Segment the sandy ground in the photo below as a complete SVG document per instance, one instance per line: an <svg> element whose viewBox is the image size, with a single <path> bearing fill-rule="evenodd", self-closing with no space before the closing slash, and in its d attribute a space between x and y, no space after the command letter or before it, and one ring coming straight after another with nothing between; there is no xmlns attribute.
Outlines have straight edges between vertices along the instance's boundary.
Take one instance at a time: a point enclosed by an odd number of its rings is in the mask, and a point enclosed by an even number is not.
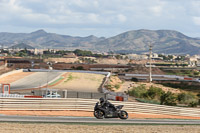
<svg viewBox="0 0 200 133"><path fill-rule="evenodd" d="M67 76L65 76L63 80L58 84L51 87L49 88L56 89L60 89L65 90L63 89L70 90L79 91L83 91L98 92L98 88L99 88L103 80L104 76L104 75L93 74L83 73L68 73Z"/></svg>
<svg viewBox="0 0 200 133"><path fill-rule="evenodd" d="M111 87L107 89L109 89L113 91L118 92L118 90L122 90L122 86L123 84L122 80L120 80L118 76L111 76L107 84Z"/></svg>
<svg viewBox="0 0 200 133"><path fill-rule="evenodd" d="M32 74L35 72L20 72L18 73L12 74L2 78L0 78L0 84L3 83L9 83L9 84L17 80L24 78L24 77Z"/></svg>
<svg viewBox="0 0 200 133"><path fill-rule="evenodd" d="M160 84L148 83L144 82L146 83L140 82L135 82L125 81L117 91L118 92L122 92L127 91L133 88L134 87L136 87L143 84L144 85L145 85L148 90L151 86L152 86L160 88L162 88L162 90L166 92L169 91L173 93L180 93L182 92L178 89L173 88L164 86Z"/></svg>
<svg viewBox="0 0 200 133"><path fill-rule="evenodd" d="M124 64L125 65L129 63L129 62L128 58L127 60L123 59L108 59L104 58L100 58L96 60L98 64Z"/></svg>
<svg viewBox="0 0 200 133"><path fill-rule="evenodd" d="M82 132L89 133L200 133L200 126L174 125L161 125L157 126L147 125L128 125L130 126L124 125L126 126L118 125L83 125L63 124L59 124L39 123L41 124L35 123L34 124L28 123L29 124L21 123L0 123L1 132L6 133L32 133L84 133Z"/></svg>
<svg viewBox="0 0 200 133"><path fill-rule="evenodd" d="M77 61L79 61L78 57L74 58L52 58L44 59L44 62L62 62L69 63L73 63Z"/></svg>

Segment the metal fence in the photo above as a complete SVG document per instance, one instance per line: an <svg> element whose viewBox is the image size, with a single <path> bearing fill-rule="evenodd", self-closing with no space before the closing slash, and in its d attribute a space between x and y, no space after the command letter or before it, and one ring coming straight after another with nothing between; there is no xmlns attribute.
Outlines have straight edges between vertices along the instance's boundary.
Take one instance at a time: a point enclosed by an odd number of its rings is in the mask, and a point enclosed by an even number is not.
<svg viewBox="0 0 200 133"><path fill-rule="evenodd" d="M14 94L8 94L0 93L0 98L4 97L4 98L8 97L15 98L24 98L24 95Z"/></svg>
<svg viewBox="0 0 200 133"><path fill-rule="evenodd" d="M0 98L0 110L50 110L62 110L89 111L93 111L95 104L98 100L96 99L90 99L70 98L54 98L56 99L50 98ZM111 102L115 105L124 105L123 111L124 110L125 110L130 113L147 114L159 114L168 115L183 116L198 117L200 120L200 108L191 108L177 107L161 105L150 104L146 103L132 102L121 102L113 101Z"/></svg>

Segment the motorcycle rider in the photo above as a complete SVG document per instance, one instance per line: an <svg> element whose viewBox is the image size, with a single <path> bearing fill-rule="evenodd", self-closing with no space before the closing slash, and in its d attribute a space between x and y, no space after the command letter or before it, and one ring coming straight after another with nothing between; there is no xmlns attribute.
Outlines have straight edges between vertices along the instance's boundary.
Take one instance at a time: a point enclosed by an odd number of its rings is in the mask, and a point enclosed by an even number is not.
<svg viewBox="0 0 200 133"><path fill-rule="evenodd" d="M112 104L107 100L102 97L98 100L100 101L100 106L101 104L102 108L108 109L110 112L110 110L114 111L116 109L114 105Z"/></svg>

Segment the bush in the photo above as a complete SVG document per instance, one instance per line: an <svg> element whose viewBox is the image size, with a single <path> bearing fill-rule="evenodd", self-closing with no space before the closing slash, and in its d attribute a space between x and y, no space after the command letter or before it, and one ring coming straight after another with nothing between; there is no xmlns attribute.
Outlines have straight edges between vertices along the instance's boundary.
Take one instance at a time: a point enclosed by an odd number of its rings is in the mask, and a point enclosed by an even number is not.
<svg viewBox="0 0 200 133"><path fill-rule="evenodd" d="M118 89L120 88L120 84L118 84L114 85L115 88Z"/></svg>
<svg viewBox="0 0 200 133"><path fill-rule="evenodd" d="M145 92L146 94L147 90L145 86L143 85L139 85L141 86L135 87L127 93L129 93L129 95L139 98L142 98Z"/></svg>
<svg viewBox="0 0 200 133"><path fill-rule="evenodd" d="M160 102L161 105L166 105L175 106L176 104L176 99L175 95L171 92L168 91L166 94L165 92L161 95L160 100L161 104Z"/></svg>
<svg viewBox="0 0 200 133"><path fill-rule="evenodd" d="M190 102L188 106L191 107L197 107L198 103L195 101L191 101L193 102Z"/></svg>
<svg viewBox="0 0 200 133"><path fill-rule="evenodd" d="M200 73L200 72L196 71L195 71L192 73L196 76L198 76Z"/></svg>
<svg viewBox="0 0 200 133"><path fill-rule="evenodd" d="M132 81L135 82L138 82L138 79L134 77L130 80Z"/></svg>
<svg viewBox="0 0 200 133"><path fill-rule="evenodd" d="M186 94L184 93L180 93L179 95L178 93L177 101L178 99L179 103L184 103L186 100Z"/></svg>
<svg viewBox="0 0 200 133"><path fill-rule="evenodd" d="M153 99L157 97L158 100L162 94L163 93L165 92L160 88L156 88L158 87L151 86L147 92L145 93L147 93L146 96L151 99Z"/></svg>
<svg viewBox="0 0 200 133"><path fill-rule="evenodd" d="M77 69L75 70L84 70L83 66L79 66L75 68Z"/></svg>
<svg viewBox="0 0 200 133"><path fill-rule="evenodd" d="M190 106L188 105L194 101L196 102L197 100L196 96L191 93L180 93L179 95L178 93L177 101L178 99L179 103L184 104L188 104L186 105Z"/></svg>
<svg viewBox="0 0 200 133"><path fill-rule="evenodd" d="M105 85L105 87L109 90L113 89L112 88L112 86L110 85Z"/></svg>

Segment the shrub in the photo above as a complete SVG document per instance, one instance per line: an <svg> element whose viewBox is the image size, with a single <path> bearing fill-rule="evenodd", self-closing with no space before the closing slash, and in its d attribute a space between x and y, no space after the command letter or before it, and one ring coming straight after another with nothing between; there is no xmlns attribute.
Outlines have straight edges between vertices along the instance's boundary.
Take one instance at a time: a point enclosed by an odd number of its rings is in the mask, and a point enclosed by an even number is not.
<svg viewBox="0 0 200 133"><path fill-rule="evenodd" d="M139 85L141 86L135 87L127 93L129 93L129 95L139 98L143 97L144 93L148 92L147 91L146 87L143 85Z"/></svg>
<svg viewBox="0 0 200 133"><path fill-rule="evenodd" d="M116 84L113 86L117 89L121 88L120 87L120 84Z"/></svg>
<svg viewBox="0 0 200 133"><path fill-rule="evenodd" d="M113 89L112 88L112 86L110 85L105 85L105 87L109 90Z"/></svg>
<svg viewBox="0 0 200 133"><path fill-rule="evenodd" d="M200 106L200 91L197 95L198 99L198 102Z"/></svg>
<svg viewBox="0 0 200 133"><path fill-rule="evenodd" d="M163 93L165 92L160 88L152 86L151 86L147 92L146 96L147 96L151 99L153 99L157 97L157 98L161 98L160 97L162 94Z"/></svg>
<svg viewBox="0 0 200 133"><path fill-rule="evenodd" d="M197 76L200 74L198 71L194 71L193 73L196 77Z"/></svg>
<svg viewBox="0 0 200 133"><path fill-rule="evenodd" d="M191 107L197 107L198 103L195 101L191 101L193 102L190 102L188 106Z"/></svg>
<svg viewBox="0 0 200 133"><path fill-rule="evenodd" d="M195 101L196 103L197 99L196 96L194 94L190 93L180 93L179 95L178 93L177 101L178 99L179 103L183 104L187 104L188 106L191 102Z"/></svg>
<svg viewBox="0 0 200 133"><path fill-rule="evenodd" d="M135 82L138 82L138 79L134 77L130 80L132 81Z"/></svg>
<svg viewBox="0 0 200 133"><path fill-rule="evenodd" d="M176 104L176 99L175 95L171 92L168 91L166 94L165 92L161 95L160 100L161 104L160 102L161 105L166 105L175 106Z"/></svg>
<svg viewBox="0 0 200 133"><path fill-rule="evenodd" d="M179 103L184 103L186 100L186 94L184 93L180 93L179 95L178 93L177 101L178 99Z"/></svg>

